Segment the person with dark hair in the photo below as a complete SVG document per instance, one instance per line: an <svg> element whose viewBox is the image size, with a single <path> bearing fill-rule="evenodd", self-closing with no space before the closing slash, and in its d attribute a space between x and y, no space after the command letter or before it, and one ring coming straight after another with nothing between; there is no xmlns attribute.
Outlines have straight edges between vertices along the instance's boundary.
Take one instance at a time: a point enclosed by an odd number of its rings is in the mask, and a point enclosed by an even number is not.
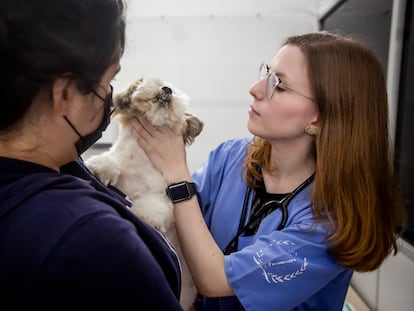
<svg viewBox="0 0 414 311"><path fill-rule="evenodd" d="M202 168L190 174L187 164L183 140L167 128L154 128L142 117L135 124L137 141L171 185L167 189L173 202L177 230L182 249L200 296L194 305L197 310L342 310L353 271L366 272L376 270L390 253L399 251L397 241L405 220L403 205L394 177L388 128L388 113L386 85L381 65L371 50L355 39L323 31L288 37L269 65L262 64L258 81L250 87L251 100L247 127L254 137L225 141L212 151Z"/></svg>
<svg viewBox="0 0 414 311"><path fill-rule="evenodd" d="M131 204L123 194L114 188L103 185L86 168L80 155L100 138L107 126L113 109L111 81L119 70L125 43L125 3L121 0L35 0L0 0L0 82L2 112L0 117L0 255L1 304L5 309L16 310L43 308L57 310L76 307L125 307L141 310L183 310L179 304L180 286L180 264L173 248L160 234L135 216L129 209Z"/></svg>

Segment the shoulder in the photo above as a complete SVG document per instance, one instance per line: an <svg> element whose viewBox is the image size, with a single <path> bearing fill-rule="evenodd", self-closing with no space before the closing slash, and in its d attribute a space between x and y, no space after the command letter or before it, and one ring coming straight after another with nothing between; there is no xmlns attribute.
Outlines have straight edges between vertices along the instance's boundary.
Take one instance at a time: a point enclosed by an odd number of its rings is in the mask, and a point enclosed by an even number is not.
<svg viewBox="0 0 414 311"><path fill-rule="evenodd" d="M124 208L120 203L108 194L97 191L85 181L72 176L62 176L58 174L43 174L37 178L32 175L26 187L22 192L21 198L17 198L13 204L9 204L11 215L5 219L6 222L22 229L21 235L27 235L27 239L33 245L43 244L45 253L60 241L71 235L76 235L78 231L86 234L89 223L93 223L93 231L89 232L102 238L107 236L107 232L113 232L119 226L124 227L129 223L130 230L134 230L132 225L120 216L117 209ZM17 193L12 196L17 197Z"/></svg>
<svg viewBox="0 0 414 311"><path fill-rule="evenodd" d="M85 181L72 177L66 177L62 179L57 178L46 187L35 192L24 202L22 202L21 207L27 214L31 215L35 218L39 219L39 222L44 224L59 223L57 230L73 226L80 222L84 222L94 218L99 218L106 214L110 214L120 218L115 208L126 208L118 200L106 193L99 192Z"/></svg>
<svg viewBox="0 0 414 311"><path fill-rule="evenodd" d="M212 152L219 153L229 153L235 154L240 153L244 154L247 148L250 144L252 140L252 138L245 137L243 138L236 138L228 140L225 141L219 144Z"/></svg>
<svg viewBox="0 0 414 311"><path fill-rule="evenodd" d="M8 230L3 233L9 235L10 241L25 241L26 249L22 248L22 252L31 257L30 249L38 245L43 245L36 253L39 258L46 256L51 249L69 236L76 235L80 232L87 232L87 223L93 223L93 229L90 233L102 238L107 236L107 232L113 232L118 226L123 227L128 226L130 230L134 230L133 225L121 217L115 208L125 208L116 200L108 194L99 192L86 181L73 176L51 173L41 173L30 175L17 181L9 196L9 201L5 203L10 214L3 220L11 227L20 228L18 235L16 230ZM86 236L85 241L91 238ZM73 245L74 249L79 246Z"/></svg>
<svg viewBox="0 0 414 311"><path fill-rule="evenodd" d="M245 158L247 148L251 142L251 138L234 138L236 139L227 140L217 145L214 149L210 151L209 155L206 161L204 162L202 167L194 172L195 175L203 175L207 172L210 172L212 174L218 174L222 173L230 168L239 167L243 162Z"/></svg>
<svg viewBox="0 0 414 311"><path fill-rule="evenodd" d="M245 158L247 149L250 144L251 140L250 138L238 138L225 141L216 146L210 153L209 158L210 162L212 162L216 165L221 162L224 165L228 165L234 163L241 163Z"/></svg>
<svg viewBox="0 0 414 311"><path fill-rule="evenodd" d="M251 138L236 138L222 142L216 146L213 150L211 150L207 159L200 168L193 172L193 177L197 180L203 176L210 175L215 179L224 174L227 174L231 171L237 170L237 174L240 174L240 170L245 158L247 148L250 144Z"/></svg>

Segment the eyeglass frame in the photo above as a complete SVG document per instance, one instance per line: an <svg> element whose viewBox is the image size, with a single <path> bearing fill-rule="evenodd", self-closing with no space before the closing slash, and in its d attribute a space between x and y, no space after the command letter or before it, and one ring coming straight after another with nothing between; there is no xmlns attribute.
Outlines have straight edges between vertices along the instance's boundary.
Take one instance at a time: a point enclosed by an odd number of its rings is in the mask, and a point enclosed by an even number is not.
<svg viewBox="0 0 414 311"><path fill-rule="evenodd" d="M282 88L284 90L289 91L296 94L306 98L310 100L314 101L314 98L313 98L293 89L284 85L282 81L279 76L275 73L274 72L270 73L270 66L264 62L262 62L259 68L259 72L258 81L262 80L263 78L267 78L265 91L267 99L270 100L273 96L275 93L278 86ZM269 82L270 76L273 76L276 82L274 86L270 96L269 95ZM266 72L263 72L263 68L266 68Z"/></svg>

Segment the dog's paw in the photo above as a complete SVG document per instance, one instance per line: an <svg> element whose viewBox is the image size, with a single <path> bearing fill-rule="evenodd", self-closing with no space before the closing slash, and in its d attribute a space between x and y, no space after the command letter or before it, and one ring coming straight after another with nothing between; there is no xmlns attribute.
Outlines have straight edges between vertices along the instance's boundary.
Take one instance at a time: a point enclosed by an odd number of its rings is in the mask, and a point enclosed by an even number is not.
<svg viewBox="0 0 414 311"><path fill-rule="evenodd" d="M113 160L109 157L101 155L95 155L86 160L85 163L88 168L100 181L106 185L115 185L117 184L120 173L119 169L117 168L117 164L115 160Z"/></svg>

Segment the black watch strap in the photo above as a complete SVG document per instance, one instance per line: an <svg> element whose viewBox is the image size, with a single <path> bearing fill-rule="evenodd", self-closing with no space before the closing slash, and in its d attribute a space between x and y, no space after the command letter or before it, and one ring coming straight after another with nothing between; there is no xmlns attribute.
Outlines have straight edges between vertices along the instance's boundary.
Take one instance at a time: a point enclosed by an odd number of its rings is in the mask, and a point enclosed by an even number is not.
<svg viewBox="0 0 414 311"><path fill-rule="evenodd" d="M175 203L191 199L196 193L196 190L195 183L186 181L181 181L183 182L174 183L169 185L166 190L166 193L173 203Z"/></svg>

